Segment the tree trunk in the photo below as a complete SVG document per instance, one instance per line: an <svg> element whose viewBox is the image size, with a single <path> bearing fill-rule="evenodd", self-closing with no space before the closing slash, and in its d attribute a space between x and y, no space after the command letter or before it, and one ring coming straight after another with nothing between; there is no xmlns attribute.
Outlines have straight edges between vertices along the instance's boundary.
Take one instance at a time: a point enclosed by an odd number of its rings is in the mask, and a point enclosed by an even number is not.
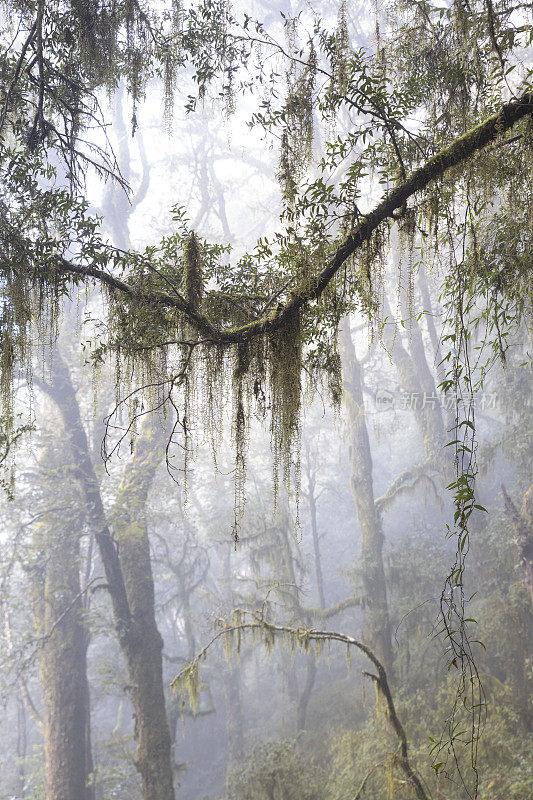
<svg viewBox="0 0 533 800"><path fill-rule="evenodd" d="M135 716L135 737L137 741L136 765L141 777L144 800L173 800L174 796L170 733L166 714L163 684L162 654L163 642L155 620L154 588L145 510L147 496L157 468L164 456L165 430L146 426L136 442L134 457L126 467L118 492L113 513L113 523L131 616L130 630L123 641L123 650L126 658L131 685L131 695Z"/></svg>
<svg viewBox="0 0 533 800"><path fill-rule="evenodd" d="M304 686L298 698L297 713L297 730L303 732L306 728L307 713L309 701L315 684L317 669L315 653L309 652L306 658L306 674Z"/></svg>
<svg viewBox="0 0 533 800"><path fill-rule="evenodd" d="M243 718L242 711L240 685L240 665L237 663L228 667L224 672L224 690L226 705L226 724L228 743L228 767L233 769L243 756L244 752Z"/></svg>
<svg viewBox="0 0 533 800"><path fill-rule="evenodd" d="M25 773L26 767L25 763L27 755L27 749L28 741L27 732L26 711L20 688L17 693L17 746L16 751L18 766L17 783L16 792L22 799L25 795L26 776Z"/></svg>
<svg viewBox="0 0 533 800"><path fill-rule="evenodd" d="M366 609L367 630L365 637L388 673L392 672L392 649L385 577L382 553L383 539L381 520L375 506L372 471L373 467L365 416L360 365L357 358L346 319L339 334L339 342L343 368L344 397L348 415L350 434L351 485L361 534L361 549L360 560L363 592L362 607Z"/></svg>
<svg viewBox="0 0 533 800"><path fill-rule="evenodd" d="M314 470L311 468L309 448L307 448L307 463L308 495L314 555L314 562L319 608L323 610L326 604L325 599L324 587L317 519L317 511L315 491L316 486ZM309 703L316 680L317 668L315 653L309 652L306 658L306 673L304 686L299 696L297 708L297 730L302 731L306 729L307 712Z"/></svg>
<svg viewBox="0 0 533 800"><path fill-rule="evenodd" d="M82 522L75 512L73 504L71 510L47 515L37 528L35 535L36 543L44 556L44 567L40 575L41 584L39 601L36 610L36 619L40 635L44 638L40 661L40 681L44 708L45 770L45 800L92 800L92 789L88 786L92 765L89 731L89 690L87 678L87 655L88 639L85 622L80 581L80 529ZM44 452L46 461L44 467L52 467L53 473L43 486L47 496L59 493L65 497L65 481L58 481L56 472L67 460L47 447Z"/></svg>
<svg viewBox="0 0 533 800"><path fill-rule="evenodd" d="M111 533L104 511L98 483L92 462L76 396L67 367L59 353L54 352L52 367L53 386L47 388L62 414L76 474L83 491L88 521L94 533L104 568L113 608L118 638L127 665L135 717L135 736L138 744L136 766L141 776L143 800L174 800L171 748L164 698L162 672L162 641L155 621L154 592L144 506L155 471L162 458L164 437L147 430L138 438L135 456L126 468L117 498L114 515L115 538Z"/></svg>
<svg viewBox="0 0 533 800"><path fill-rule="evenodd" d="M317 520L317 502L315 494L315 477L311 470L309 463L307 472L308 482L308 498L310 513L311 529L313 544L315 573L319 606L323 610L326 605L325 601L324 584L321 559L320 545Z"/></svg>
<svg viewBox="0 0 533 800"><path fill-rule="evenodd" d="M505 508L515 531L523 569L524 584L515 588L517 602L513 603L514 610L510 610L514 617L514 624L520 632L515 638L516 644L508 659L508 667L510 680L516 700L518 714L527 732L533 731L533 708L528 666L530 659L532 625L531 608L533 601L533 485L526 491L520 511L516 506L502 484L502 490Z"/></svg>
<svg viewBox="0 0 533 800"><path fill-rule="evenodd" d="M232 770L244 754L244 723L242 709L240 684L241 680L241 665L239 660L235 659L234 663L228 665L224 672L224 691L226 706L226 726L228 746L228 771ZM231 550L226 544L222 560L222 585L224 589L224 597L228 612L233 611L233 598L232 583Z"/></svg>
<svg viewBox="0 0 533 800"><path fill-rule="evenodd" d="M442 450L446 437L440 402L437 396L434 378L428 366L420 328L416 320L412 321L410 353L405 349L386 296L384 302L384 310L387 320L383 332L383 344L390 355L398 374L402 388L412 400L412 408L417 426L419 430L427 457L434 462L442 456Z"/></svg>

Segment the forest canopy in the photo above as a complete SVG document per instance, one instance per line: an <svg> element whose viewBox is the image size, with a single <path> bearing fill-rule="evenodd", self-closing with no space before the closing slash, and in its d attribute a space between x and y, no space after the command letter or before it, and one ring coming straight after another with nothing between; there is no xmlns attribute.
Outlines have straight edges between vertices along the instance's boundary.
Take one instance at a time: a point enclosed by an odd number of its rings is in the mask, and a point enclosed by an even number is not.
<svg viewBox="0 0 533 800"><path fill-rule="evenodd" d="M45 794L21 795L56 800L103 799L92 760L87 655L93 624L86 621L102 587L111 600L111 614L135 716L136 763L142 800L172 800L174 784L163 639L159 629L157 556L178 584L174 619L186 643L175 659L172 685L182 689L181 711L196 717L207 692L201 664L212 646L195 631L195 591L213 584L202 487L229 472L226 547L241 555L219 555L217 640L228 646L272 649L278 639L307 663L305 685L297 702L297 729L303 732L317 672L310 650L335 641L366 655L396 743L387 773L390 791L427 800L446 771L457 796L480 797L479 747L489 712L478 639L468 607L477 589L466 569L474 529L490 541L490 558L498 559L491 513L479 499L478 476L496 456L513 460L511 495L500 462L502 501L518 555L503 577L518 619L509 652L527 640L533 581L531 488L527 484L527 414L509 388L512 377L527 398L532 303L533 141L532 5L508 0L292 3L81 1L2 4L0 126L0 476L10 520L5 535L13 547L3 566L3 589L31 573L37 649L43 711L35 709L13 641L7 598L4 633L23 708L33 707L44 731L46 761ZM434 580L435 660L445 664L439 687L446 710L432 736L425 778L413 767L397 704L415 704L418 687L394 649L392 595L408 618L414 607L384 561L383 519L390 508L421 492L439 501L439 564ZM329 766L306 761L306 789L297 781L298 746L261 745L240 776L236 765L243 759L242 726L228 710L229 767L226 788L233 798L364 797L384 764L370 765L366 776L346 764L354 746L366 764L372 749L363 737L382 737L368 721L332 737ZM318 405L337 422L343 401L350 445L347 462L360 537L356 591L327 605L317 528L317 484L327 491L331 442L314 451L303 416ZM367 372L377 364L410 396L417 457L393 475L380 496L365 411L370 391ZM475 398L501 380L514 410L498 419L515 451L480 440ZM528 694L528 657L521 652L522 678L500 666L500 689L519 693L518 707L501 699L500 735L510 707L528 732L532 713L518 708ZM289 531L305 536L306 525L313 535L313 608L301 598L297 550ZM82 507L77 524L45 498L65 492L65 508L75 503L69 481L79 488ZM75 667L61 663L61 649L75 644L79 682L63 706L62 690ZM324 623L347 611L362 629L361 637L341 634ZM261 788L271 762L279 762L287 790ZM263 480L262 430L270 442L270 489L258 486ZM232 672L223 689L238 704L246 682ZM31 442L38 441L37 485L27 484ZM255 596L237 591L239 569L258 583ZM60 743L78 720L76 749L62 756ZM164 129L169 155L157 182L154 176ZM178 539L168 544L173 517L181 519ZM158 470L162 463L173 481L163 490ZM162 493L158 514L146 510L156 492ZM28 522L28 502L39 497L35 520ZM247 225L262 203L263 221ZM365 339L368 365L356 355ZM220 180L216 159L230 163ZM272 581L257 577L268 562ZM280 655L289 690L292 672ZM527 797L521 776L515 798ZM91 585L96 564L105 576ZM176 195L164 208L168 184ZM93 381L92 399L81 387Z"/></svg>
<svg viewBox="0 0 533 800"><path fill-rule="evenodd" d="M484 2L466 12L460 3L445 7L408 2L386 16L387 35L378 28L376 52L349 45L345 5L340 6L335 27L328 32L316 18L282 16L286 40L282 45L259 21L232 11L225 3L146 11L138 4L29 4L13 14L4 63L6 92L2 110L3 260L2 369L5 412L8 421L13 367L27 366L29 327L34 318L41 329L53 329L59 298L81 284L100 285L107 309L106 335L99 337L94 359L111 351L140 370L139 379L150 382L154 362L164 351L168 379L182 356L192 372L194 362L229 356L236 381L269 382L283 401L272 402L274 450L290 450L298 415L299 388L283 378L297 374L303 357L312 375L327 376L334 402L338 397L338 368L334 331L343 315L355 307L364 307L376 328L380 319L380 277L391 235L398 235L410 253L422 236L424 259L441 259L443 250L465 250L448 271L454 316L463 297L492 290L497 318L500 304L514 307L514 319L531 300L530 264L531 76L525 56L531 32L521 7L495 10ZM177 231L144 252L123 252L106 241L83 196L83 175L92 167L106 180L122 180L111 150L88 133L95 125L105 131L98 93L114 91L124 79L133 103L132 134L138 125L137 106L152 76L163 76L167 116L178 92L177 70L183 70L196 91L184 98L190 113L208 97L218 98L227 115L234 113L241 96L258 97L250 123L279 142L279 179L285 201L278 231L234 263L224 242L208 245L187 228L187 209L176 209ZM314 141L341 119L346 131L325 142L319 162L313 165ZM500 265L498 248L504 229L509 257ZM243 400L238 387L235 410L238 430Z"/></svg>

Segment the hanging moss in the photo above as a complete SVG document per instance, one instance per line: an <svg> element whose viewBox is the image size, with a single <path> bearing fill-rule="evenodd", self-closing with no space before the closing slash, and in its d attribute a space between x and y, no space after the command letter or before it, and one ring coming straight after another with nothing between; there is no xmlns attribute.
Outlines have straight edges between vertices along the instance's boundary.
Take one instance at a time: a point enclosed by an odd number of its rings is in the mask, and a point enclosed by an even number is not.
<svg viewBox="0 0 533 800"><path fill-rule="evenodd" d="M350 39L348 28L346 0L342 0L339 9L336 29L334 35L334 55L332 65L332 82L330 91L342 96L347 90L350 77L349 70L349 62L351 51Z"/></svg>
<svg viewBox="0 0 533 800"><path fill-rule="evenodd" d="M296 313L283 330L269 340L269 355L271 411L271 430L274 467L274 488L276 493L278 488L279 470L281 469L285 486L290 486L291 456L298 462L299 458L298 448L299 444L301 392L302 347L300 317Z"/></svg>
<svg viewBox="0 0 533 800"><path fill-rule="evenodd" d="M200 246L196 234L191 232L185 243L183 257L183 267L182 290L183 296L194 310L199 310L201 306L203 294L203 288Z"/></svg>
<svg viewBox="0 0 533 800"><path fill-rule="evenodd" d="M284 199L289 207L293 207L296 199L299 182L306 172L312 158L314 92L317 68L317 56L312 42L305 66L299 69L293 60L286 76L287 84L287 96L282 114L283 126L280 142L280 156L278 178Z"/></svg>
<svg viewBox="0 0 533 800"><path fill-rule="evenodd" d="M235 451L234 452L234 517L233 536L237 542L239 524L244 513L245 503L246 458L248 435L249 428L247 414L249 406L246 387L249 382L250 358L250 346L247 342L237 346L235 353L235 364L233 372L233 434Z"/></svg>

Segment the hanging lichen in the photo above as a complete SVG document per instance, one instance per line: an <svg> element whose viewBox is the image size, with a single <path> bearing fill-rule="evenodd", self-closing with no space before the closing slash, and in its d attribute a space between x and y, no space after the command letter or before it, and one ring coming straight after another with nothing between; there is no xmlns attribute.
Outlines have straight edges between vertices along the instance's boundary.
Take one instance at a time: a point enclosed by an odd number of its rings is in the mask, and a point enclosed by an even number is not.
<svg viewBox="0 0 533 800"><path fill-rule="evenodd" d="M244 513L245 503L246 461L247 443L249 427L247 412L249 405L246 395L246 385L249 380L248 374L250 369L250 348L248 343L243 343L236 348L233 376L233 423L234 453L234 517L233 536L237 542L239 525Z"/></svg>
<svg viewBox="0 0 533 800"><path fill-rule="evenodd" d="M297 448L299 441L300 422L302 347L299 315L295 314L282 332L270 338L269 353L271 412L271 428L274 468L274 488L277 492L280 468L285 486L290 486L291 458L295 460L298 467L299 455Z"/></svg>
<svg viewBox="0 0 533 800"><path fill-rule="evenodd" d="M284 199L289 207L294 205L298 184L311 162L313 141L313 117L314 93L317 65L316 52L312 43L311 44L307 61L303 68L297 68L294 61L287 73L287 98L280 118L283 122L283 129L281 135L280 157L278 177Z"/></svg>
<svg viewBox="0 0 533 800"><path fill-rule="evenodd" d="M349 62L351 50L350 38L348 28L346 0L342 0L338 14L337 25L334 35L334 43L332 63L332 79L330 91L341 96L345 94L350 77L349 70Z"/></svg>
<svg viewBox="0 0 533 800"><path fill-rule="evenodd" d="M183 263L182 294L187 301L194 310L199 310L201 306L203 294L203 288L200 247L195 233L192 231L184 245Z"/></svg>

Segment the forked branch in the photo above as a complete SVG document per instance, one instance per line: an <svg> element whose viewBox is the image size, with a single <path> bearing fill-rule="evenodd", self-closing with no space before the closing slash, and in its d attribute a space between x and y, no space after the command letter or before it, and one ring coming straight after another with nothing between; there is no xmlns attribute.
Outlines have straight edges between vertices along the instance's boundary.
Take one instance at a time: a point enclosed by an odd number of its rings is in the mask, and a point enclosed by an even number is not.
<svg viewBox="0 0 533 800"><path fill-rule="evenodd" d="M450 169L462 163L510 129L520 120L533 113L533 92L527 92L519 98L503 104L499 111L442 149L386 195L374 210L363 216L356 230L349 234L336 249L321 272L303 286L292 293L291 298L273 315L264 315L240 326L228 328L220 328L183 298L178 292L146 291L132 286L95 265L81 266L62 258L57 268L62 272L93 279L124 295L161 307L178 309L201 334L219 344L229 344L248 341L266 333L273 333L284 328L294 316L311 302L318 299L346 261L368 241L379 226L388 219L413 196L441 177Z"/></svg>

